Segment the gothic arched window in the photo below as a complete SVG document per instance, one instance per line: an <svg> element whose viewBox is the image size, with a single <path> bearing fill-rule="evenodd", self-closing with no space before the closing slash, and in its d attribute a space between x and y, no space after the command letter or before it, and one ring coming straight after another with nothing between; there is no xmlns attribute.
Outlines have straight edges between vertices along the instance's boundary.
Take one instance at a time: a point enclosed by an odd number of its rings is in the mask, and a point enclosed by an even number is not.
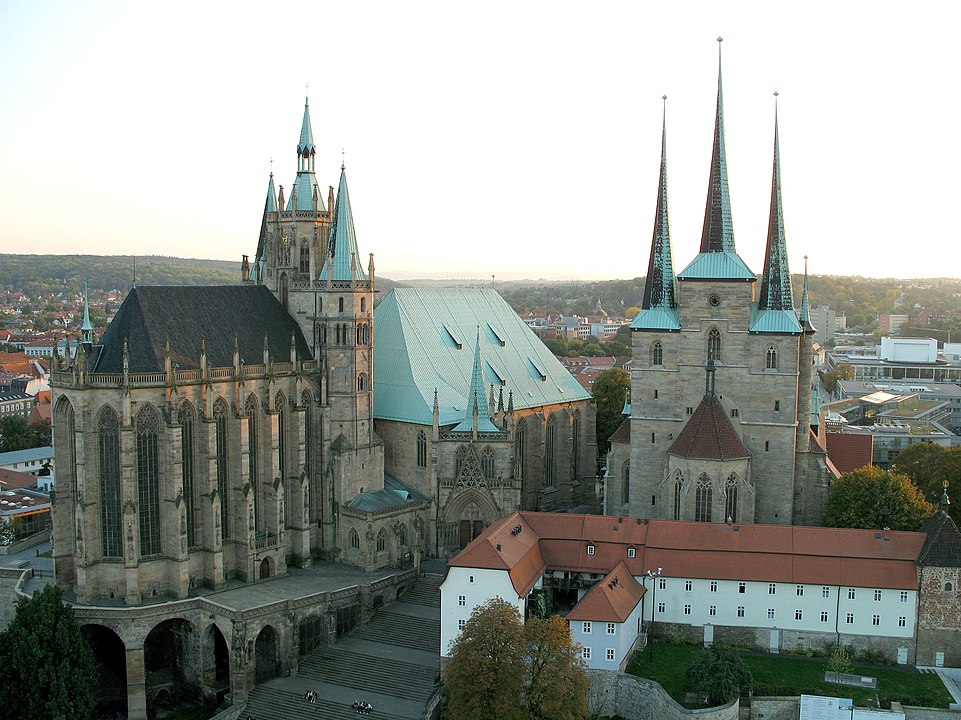
<svg viewBox="0 0 961 720"><path fill-rule="evenodd" d="M579 411L575 411L572 423L572 460L571 464L572 470L572 475L571 479L576 482L579 477L580 450L581 415Z"/></svg>
<svg viewBox="0 0 961 720"><path fill-rule="evenodd" d="M651 366L663 366L663 347L660 341L655 341L651 346Z"/></svg>
<svg viewBox="0 0 961 720"><path fill-rule="evenodd" d="M366 312L366 299L367 298L363 297L360 300L360 312L362 313Z"/></svg>
<svg viewBox="0 0 961 720"><path fill-rule="evenodd" d="M311 448L312 446L311 438L312 428L312 401L310 393L305 390L302 394L302 404L304 408L304 415L303 417L305 428L304 436L305 440L304 453L305 469L308 479L312 478L313 465Z"/></svg>
<svg viewBox="0 0 961 720"><path fill-rule="evenodd" d="M459 477L467 456L467 446L461 445L456 449L454 459L455 463L454 468L454 476L455 478Z"/></svg>
<svg viewBox="0 0 961 720"><path fill-rule="evenodd" d="M683 484L684 480L683 476L679 471L675 477L673 492L674 496L674 509L674 520L680 520L682 515Z"/></svg>
<svg viewBox="0 0 961 720"><path fill-rule="evenodd" d="M695 499L695 521L700 522L711 522L712 518L712 512L713 492L710 479L706 474L702 474L698 479L695 488L696 492Z"/></svg>
<svg viewBox="0 0 961 720"><path fill-rule="evenodd" d="M707 348L707 359L720 362L721 358L721 335L719 331L716 327L712 327L708 333Z"/></svg>
<svg viewBox="0 0 961 720"><path fill-rule="evenodd" d="M382 552L386 551L387 545L387 534L386 530L382 528L379 532L377 536L376 544L376 548L377 552Z"/></svg>
<svg viewBox="0 0 961 720"><path fill-rule="evenodd" d="M299 263L299 269L300 273L307 274L310 270L310 254L308 242L306 242L300 246Z"/></svg>
<svg viewBox="0 0 961 720"><path fill-rule="evenodd" d="M398 529L398 538L400 546L408 546L408 535L406 523L400 522Z"/></svg>
<svg viewBox="0 0 961 720"><path fill-rule="evenodd" d="M514 473L515 477L519 477L522 482L522 489L525 477L525 459L526 437L527 431L526 426L526 422L522 419L518 424L515 436L515 441L514 452L515 456Z"/></svg>
<svg viewBox="0 0 961 720"><path fill-rule="evenodd" d="M359 549L360 545L360 540L359 535L355 528L350 528L348 535L349 547L353 549Z"/></svg>
<svg viewBox="0 0 961 720"><path fill-rule="evenodd" d="M625 461L622 467L621 480L622 478L622 502L625 504L629 503L630 499L630 461Z"/></svg>
<svg viewBox="0 0 961 720"><path fill-rule="evenodd" d="M145 405L138 414L136 421L136 435L140 544L140 555L155 555L161 553L159 492L159 460L158 451L159 415L151 405Z"/></svg>
<svg viewBox="0 0 961 720"><path fill-rule="evenodd" d="M552 488L554 485L555 442L556 429L553 416L548 422L546 430L544 464L544 488Z"/></svg>
<svg viewBox="0 0 961 720"><path fill-rule="evenodd" d="M417 436L416 445L417 467L423 468L427 468L427 441L424 431L419 431Z"/></svg>
<svg viewBox="0 0 961 720"><path fill-rule="evenodd" d="M338 312L342 314L344 311L344 305L345 307L344 298L340 296L338 303Z"/></svg>
<svg viewBox="0 0 961 720"><path fill-rule="evenodd" d="M732 522L738 522L738 481L736 473L731 473L725 483L725 517Z"/></svg>
<svg viewBox="0 0 961 720"><path fill-rule="evenodd" d="M248 479L252 488L254 507L254 530L260 530L262 525L261 518L262 505L259 494L262 485L259 475L259 460L258 455L260 443L259 435L258 408L258 401L252 393L247 398L244 409L247 425Z"/></svg>
<svg viewBox="0 0 961 720"><path fill-rule="evenodd" d="M190 402L184 401L180 406L177 419L180 426L181 442L181 471L183 486L183 495L185 503L186 525L186 539L188 547L196 547L194 491L195 487L194 469L195 465L194 446L194 424L195 412Z"/></svg>
<svg viewBox="0 0 961 720"><path fill-rule="evenodd" d="M229 536L229 528L228 524L229 514L227 433L227 418L228 408L223 398L218 398L214 405L213 413L214 419L215 445L215 461L217 481L217 488L220 501L221 529L221 535L224 539Z"/></svg>
<svg viewBox="0 0 961 720"><path fill-rule="evenodd" d="M495 458L493 450L489 447L485 447L481 455L481 468L484 478L488 481L494 480L495 462Z"/></svg>
<svg viewBox="0 0 961 720"><path fill-rule="evenodd" d="M767 349L766 354L766 369L772 370L776 370L778 366L778 362L777 351L774 345L770 345Z"/></svg>
<svg viewBox="0 0 961 720"><path fill-rule="evenodd" d="M275 396L275 410L278 414L278 466L281 478L286 479L288 475L288 406L286 397L282 392L278 392Z"/></svg>
<svg viewBox="0 0 961 720"><path fill-rule="evenodd" d="M74 496L74 501L79 501L78 494L78 479L76 471L76 441L75 412L69 400L65 397L61 397L58 401L56 408L56 416L53 425L57 446L66 448L67 454L66 468L58 471L58 475L65 482Z"/></svg>
<svg viewBox="0 0 961 720"><path fill-rule="evenodd" d="M368 383L367 382L367 376L365 373L361 373L358 377L357 383L357 387L358 391L366 391Z"/></svg>
<svg viewBox="0 0 961 720"><path fill-rule="evenodd" d="M118 558L123 556L121 525L120 443L119 420L115 410L105 406L98 415L98 438L101 532L101 550L104 557Z"/></svg>

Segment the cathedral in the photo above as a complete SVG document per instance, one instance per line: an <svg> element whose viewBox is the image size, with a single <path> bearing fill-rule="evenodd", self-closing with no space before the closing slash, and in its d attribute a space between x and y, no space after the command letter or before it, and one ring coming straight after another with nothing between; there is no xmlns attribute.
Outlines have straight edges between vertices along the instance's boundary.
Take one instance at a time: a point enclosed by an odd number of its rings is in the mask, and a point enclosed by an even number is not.
<svg viewBox="0 0 961 720"><path fill-rule="evenodd" d="M665 118L654 229L642 308L632 324L631 401L624 411L629 415L612 437L612 451L607 463L606 513L647 518L717 522L816 525L834 473L811 427L814 329L809 318L806 274L799 310L794 306L782 208L778 136L775 116L773 175L765 259L760 282L736 252L728 185L720 61L716 111L709 185L699 252L683 271L675 274L668 210Z"/></svg>
<svg viewBox="0 0 961 720"><path fill-rule="evenodd" d="M397 289L375 310L374 256L360 257L344 166L337 187L322 191L315 174L316 150L307 103L296 150L298 173L288 193L270 177L256 252L243 257L239 285L216 287L134 287L100 339L85 318L80 353L52 374L56 459L61 471L53 510L55 571L58 584L82 605L108 601L133 606L155 599L184 598L225 587L229 581L254 582L321 559L372 569L409 566L419 558L454 554L492 522L519 509L595 510L596 450L593 401L493 289Z"/></svg>

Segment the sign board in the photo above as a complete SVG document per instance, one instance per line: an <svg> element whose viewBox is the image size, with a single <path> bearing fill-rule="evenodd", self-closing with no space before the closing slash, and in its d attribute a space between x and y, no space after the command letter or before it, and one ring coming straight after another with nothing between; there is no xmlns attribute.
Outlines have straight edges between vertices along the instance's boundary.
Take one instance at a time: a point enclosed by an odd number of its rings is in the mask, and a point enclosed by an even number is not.
<svg viewBox="0 0 961 720"><path fill-rule="evenodd" d="M800 702L800 720L905 720L905 714L898 712L854 708L852 699L805 695L801 695Z"/></svg>

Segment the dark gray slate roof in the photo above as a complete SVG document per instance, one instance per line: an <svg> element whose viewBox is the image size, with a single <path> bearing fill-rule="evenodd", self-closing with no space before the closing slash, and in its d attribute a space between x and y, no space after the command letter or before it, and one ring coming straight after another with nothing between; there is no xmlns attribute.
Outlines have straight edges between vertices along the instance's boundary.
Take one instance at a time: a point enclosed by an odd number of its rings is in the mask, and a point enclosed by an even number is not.
<svg viewBox="0 0 961 720"><path fill-rule="evenodd" d="M384 490L360 493L348 504L351 509L367 512L375 512L400 507L408 504L422 502L429 499L417 490L385 472L384 479Z"/></svg>
<svg viewBox="0 0 961 720"><path fill-rule="evenodd" d="M961 567L961 533L952 518L944 512L939 511L927 521L921 530L927 537L916 563L923 566L948 567Z"/></svg>
<svg viewBox="0 0 961 720"><path fill-rule="evenodd" d="M100 341L101 348L93 372L120 373L123 369L123 341L128 339L129 369L131 373L164 372L165 343L169 337L172 361L181 369L199 369L202 339L206 340L207 362L210 367L227 367L233 364L234 339L236 335L241 360L249 365L263 363L264 335L268 338L271 359L277 362L289 362L291 333L295 334L298 358L304 360L312 359L312 354L302 333L294 320L266 287L258 285L200 287L160 286L137 287L131 291Z"/></svg>

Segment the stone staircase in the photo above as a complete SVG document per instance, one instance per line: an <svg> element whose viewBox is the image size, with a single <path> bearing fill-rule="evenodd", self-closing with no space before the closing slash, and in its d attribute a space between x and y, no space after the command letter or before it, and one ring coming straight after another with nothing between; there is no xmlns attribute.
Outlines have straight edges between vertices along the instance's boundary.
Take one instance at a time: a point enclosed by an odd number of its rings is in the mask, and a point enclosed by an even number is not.
<svg viewBox="0 0 961 720"><path fill-rule="evenodd" d="M419 720L439 683L440 603L439 586L444 576L426 574L397 601L378 610L369 624L357 628L334 646L319 648L301 659L298 674L292 677L275 679L253 688L240 718L252 717L256 720L289 720L293 718L316 720L340 720L359 717L350 704L356 700L370 703L375 707L370 716L383 720ZM318 700L312 704L303 699L308 689L318 693Z"/></svg>

